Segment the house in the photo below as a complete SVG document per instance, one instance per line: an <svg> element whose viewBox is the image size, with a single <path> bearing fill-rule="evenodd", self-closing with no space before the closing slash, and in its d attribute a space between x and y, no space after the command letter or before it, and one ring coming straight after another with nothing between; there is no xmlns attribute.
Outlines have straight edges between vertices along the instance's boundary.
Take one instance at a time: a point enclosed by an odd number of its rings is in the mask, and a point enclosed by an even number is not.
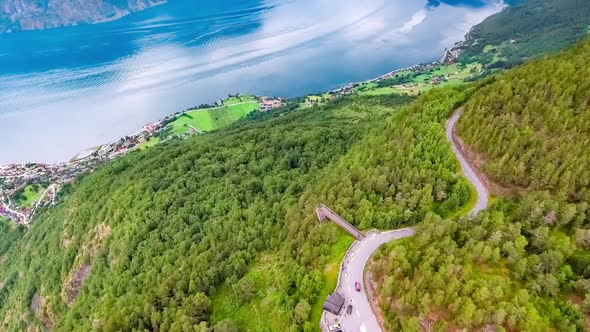
<svg viewBox="0 0 590 332"><path fill-rule="evenodd" d="M280 107L284 106L285 104L282 99L278 98L266 97L261 97L259 101L260 111L264 112Z"/></svg>
<svg viewBox="0 0 590 332"><path fill-rule="evenodd" d="M338 315L340 311L344 305L345 300L342 296L337 293L333 293L328 296L323 305L323 309L333 314Z"/></svg>

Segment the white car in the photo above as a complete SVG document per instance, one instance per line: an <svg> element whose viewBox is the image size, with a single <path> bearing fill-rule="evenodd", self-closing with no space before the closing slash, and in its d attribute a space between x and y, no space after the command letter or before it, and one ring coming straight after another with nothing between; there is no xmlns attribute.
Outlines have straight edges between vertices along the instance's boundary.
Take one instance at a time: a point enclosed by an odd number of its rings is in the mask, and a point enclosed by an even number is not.
<svg viewBox="0 0 590 332"><path fill-rule="evenodd" d="M328 327L329 331L332 332L342 332L342 328L341 328L340 324L334 324L336 325L332 325Z"/></svg>

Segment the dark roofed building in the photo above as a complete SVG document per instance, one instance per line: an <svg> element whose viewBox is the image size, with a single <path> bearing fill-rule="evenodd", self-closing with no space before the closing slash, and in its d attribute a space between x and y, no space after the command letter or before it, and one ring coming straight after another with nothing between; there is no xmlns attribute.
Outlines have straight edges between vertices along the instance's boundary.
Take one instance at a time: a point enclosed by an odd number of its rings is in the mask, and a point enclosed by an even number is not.
<svg viewBox="0 0 590 332"><path fill-rule="evenodd" d="M323 309L333 314L338 315L344 304L345 300L342 296L336 293L331 293L327 298L325 302L324 301Z"/></svg>

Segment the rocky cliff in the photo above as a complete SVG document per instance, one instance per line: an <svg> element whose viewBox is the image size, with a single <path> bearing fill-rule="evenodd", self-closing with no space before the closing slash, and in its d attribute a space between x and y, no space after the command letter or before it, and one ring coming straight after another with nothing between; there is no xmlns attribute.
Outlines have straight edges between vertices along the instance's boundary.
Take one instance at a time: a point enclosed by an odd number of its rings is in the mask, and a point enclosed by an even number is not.
<svg viewBox="0 0 590 332"><path fill-rule="evenodd" d="M42 29L76 25L81 24L105 22L117 19L134 12L165 3L167 0L0 0L0 33L27 30Z"/></svg>

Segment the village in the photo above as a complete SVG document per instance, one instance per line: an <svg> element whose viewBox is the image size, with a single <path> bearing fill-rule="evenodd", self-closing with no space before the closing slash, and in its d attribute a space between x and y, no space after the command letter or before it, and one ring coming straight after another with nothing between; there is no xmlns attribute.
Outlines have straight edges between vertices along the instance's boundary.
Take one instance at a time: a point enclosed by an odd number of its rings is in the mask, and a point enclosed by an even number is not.
<svg viewBox="0 0 590 332"><path fill-rule="evenodd" d="M29 226L36 211L40 208L52 205L58 202L60 188L65 184L72 183L79 175L91 172L107 162L134 150L149 147L151 142L161 143L176 137L184 138L200 132L190 131L181 135L168 135L160 139L163 133L167 133L169 129L168 125L184 112L180 112L168 116L156 122L146 125L138 131L124 137L117 141L82 151L75 156L68 162L55 164L39 163L13 164L0 167L0 216L21 225ZM253 97L258 103L259 111L266 112L285 105L285 101L281 98L269 97ZM198 109L211 109L223 107L225 101L221 100L216 102L216 106L204 105L190 109L186 112ZM33 198L27 200L23 203L19 200L25 191L29 194L33 186L39 190L32 193Z"/></svg>

